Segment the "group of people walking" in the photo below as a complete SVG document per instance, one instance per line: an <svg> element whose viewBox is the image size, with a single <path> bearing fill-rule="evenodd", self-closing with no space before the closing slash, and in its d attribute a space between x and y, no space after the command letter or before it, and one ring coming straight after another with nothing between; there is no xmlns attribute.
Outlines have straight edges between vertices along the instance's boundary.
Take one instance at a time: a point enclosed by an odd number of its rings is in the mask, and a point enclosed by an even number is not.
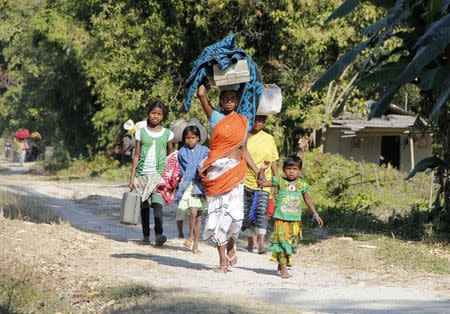
<svg viewBox="0 0 450 314"><path fill-rule="evenodd" d="M149 214L153 208L155 223L155 246L162 246L167 239L163 232L163 205L173 201L180 210L190 213L190 234L184 244L192 249L194 253L199 253L199 247L203 211L205 220L202 239L213 241L218 249L219 264L215 271L225 273L238 262L236 242L241 231L248 237L248 251L260 253L272 252L272 260L278 262L278 270L283 278L290 277L287 268L301 238L301 216L303 203L313 212L313 216L320 227L324 225L309 197L307 184L301 175L302 161L298 156L288 157L283 163L283 174L278 173L278 153L273 137L263 131L266 116L256 116L252 129L248 130L248 119L235 111L240 94L239 85L223 87L220 91L218 109L214 108L209 101L207 88L201 83L197 91L197 96L208 118L211 132L209 148L201 145L201 134L198 126L192 125L185 128L182 134L182 147L174 153L173 132L161 125L167 113L163 102L154 101L149 104L148 110L147 125L136 132L136 144L129 187L136 190L142 198L141 213L144 242L150 242ZM267 247L265 242L268 225L268 210L273 218L273 230Z"/></svg>

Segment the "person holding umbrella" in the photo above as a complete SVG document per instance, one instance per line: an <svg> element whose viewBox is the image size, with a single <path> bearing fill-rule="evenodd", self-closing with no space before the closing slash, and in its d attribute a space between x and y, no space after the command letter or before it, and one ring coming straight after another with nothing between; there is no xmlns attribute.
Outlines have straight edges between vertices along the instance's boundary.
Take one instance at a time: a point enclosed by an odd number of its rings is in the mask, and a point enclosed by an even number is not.
<svg viewBox="0 0 450 314"><path fill-rule="evenodd" d="M28 129L21 128L16 131L15 134L16 139L20 142L18 144L18 148L19 160L20 166L23 166L28 148L28 144L24 140L30 138L30 133Z"/></svg>
<svg viewBox="0 0 450 314"><path fill-rule="evenodd" d="M19 139L18 147L19 159L20 166L23 166L28 148L28 146L24 139Z"/></svg>

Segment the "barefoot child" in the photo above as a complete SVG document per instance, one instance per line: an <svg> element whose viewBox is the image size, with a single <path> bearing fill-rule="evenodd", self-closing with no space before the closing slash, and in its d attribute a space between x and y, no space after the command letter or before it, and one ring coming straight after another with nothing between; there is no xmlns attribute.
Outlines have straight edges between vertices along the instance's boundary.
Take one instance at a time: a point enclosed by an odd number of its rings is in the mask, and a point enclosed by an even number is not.
<svg viewBox="0 0 450 314"><path fill-rule="evenodd" d="M258 178L259 182L259 186L273 186L277 189L276 206L275 211L273 216L274 220L274 230L270 238L271 243L269 250L272 254L272 259L278 261L278 269L281 273L281 278L289 278L290 274L287 271L287 265L291 264L291 256L296 252L298 244L302 236L302 223L301 219L302 209L302 198L306 205L313 213L313 217L321 228L323 226L323 222L316 210L308 194L309 188L307 183L301 178L302 160L297 156L290 156L284 161L283 165L284 177L272 177L272 182L265 180L264 172L270 166L271 162L265 161L261 167Z"/></svg>
<svg viewBox="0 0 450 314"><path fill-rule="evenodd" d="M178 159L182 174L182 178L175 198L175 202L180 210L185 211L190 210L190 233L188 238L184 243L185 246L193 249L194 254L199 254L198 244L200 235L202 210L205 199L204 189L198 171L199 164L208 156L209 149L202 145L198 144L200 140L200 129L194 125L189 125L183 130L182 139L185 145L179 150Z"/></svg>
<svg viewBox="0 0 450 314"><path fill-rule="evenodd" d="M131 175L129 185L130 189L136 189L141 197L141 217L143 233L143 241L149 244L150 228L149 223L150 207L154 209L155 232L155 246L161 246L165 243L167 239L163 232L163 215L162 208L165 202L161 194L155 190L157 185L163 182L162 175L166 165L166 156L172 153L173 149L173 142L174 134L168 129L164 128L161 124L165 116L165 105L160 101L153 101L149 103L147 125L137 130L135 135L136 139L135 154L133 160Z"/></svg>

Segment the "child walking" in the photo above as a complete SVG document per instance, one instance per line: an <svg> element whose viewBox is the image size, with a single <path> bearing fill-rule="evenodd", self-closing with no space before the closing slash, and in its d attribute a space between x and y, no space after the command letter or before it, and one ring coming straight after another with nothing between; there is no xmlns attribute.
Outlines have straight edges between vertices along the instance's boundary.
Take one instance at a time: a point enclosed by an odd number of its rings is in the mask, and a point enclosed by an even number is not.
<svg viewBox="0 0 450 314"><path fill-rule="evenodd" d="M185 128L182 135L184 146L179 150L178 159L181 170L182 176L175 199L175 203L178 204L178 208L185 212L190 210L190 233L188 238L184 243L185 247L192 248L194 254L200 253L198 246L200 236L202 211L205 199L204 188L201 182L198 170L199 164L208 156L209 148L199 144L200 140L200 129L194 125L190 125Z"/></svg>
<svg viewBox="0 0 450 314"><path fill-rule="evenodd" d="M321 228L323 226L323 222L316 210L308 194L309 186L301 176L302 164L302 160L297 156L290 156L284 161L283 166L284 177L272 177L272 181L265 181L264 171L272 164L266 160L261 167L258 177L259 186L273 186L277 189L276 206L275 211L273 216L274 220L274 229L270 239L270 243L269 251L272 252L272 260L278 261L278 269L282 278L287 278L291 277L287 270L287 265L291 265L291 257L296 252L298 244L302 237L302 223L301 219L302 211L302 200L313 213L313 217Z"/></svg>
<svg viewBox="0 0 450 314"><path fill-rule="evenodd" d="M130 189L136 189L141 197L141 219L143 231L143 242L150 243L150 227L149 223L150 207L154 209L155 235L155 246L161 246L166 242L167 238L163 234L163 215L162 208L165 202L161 194L156 189L157 185L163 182L162 175L166 165L166 156L173 152L173 142L174 134L168 129L164 128L161 124L165 117L166 110L163 102L157 100L149 103L147 114L148 117L146 126L137 130L135 136L136 140L135 149L129 185Z"/></svg>

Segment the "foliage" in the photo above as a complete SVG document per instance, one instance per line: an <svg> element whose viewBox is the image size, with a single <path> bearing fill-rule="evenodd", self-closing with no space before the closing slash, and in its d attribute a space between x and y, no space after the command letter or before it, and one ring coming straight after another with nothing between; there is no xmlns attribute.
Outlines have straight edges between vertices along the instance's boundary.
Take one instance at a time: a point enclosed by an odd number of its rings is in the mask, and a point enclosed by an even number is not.
<svg viewBox="0 0 450 314"><path fill-rule="evenodd" d="M45 170L52 172L67 168L69 166L70 162L70 155L69 153L66 149L59 147L54 150L52 157L44 162L44 166Z"/></svg>
<svg viewBox="0 0 450 314"><path fill-rule="evenodd" d="M337 5L339 0L314 1L306 0L261 1L172 0L162 1L150 0L146 2L94 0L73 1L65 0L32 0L10 1L2 0L0 6L0 72L14 79L15 84L5 87L0 86L0 128L11 132L21 125L41 132L48 144L63 141L64 148L73 156L87 153L87 145L99 149L112 146L122 131L121 126L126 119L143 120L145 100L159 98L168 104L169 110L168 122L178 117L178 108L184 96L183 80L187 77L196 58L203 48L231 33L239 34L239 45L249 52L259 66L265 82L275 82L283 89L284 111L271 123L278 143L286 154L296 147L299 126L314 127L324 121L350 79L344 74L323 98L321 93L309 94L309 87L319 73L355 40L355 35L364 25L376 19L382 11L373 6L365 4L363 11L328 26L324 21ZM188 116L195 116L206 122L196 104ZM354 93L359 98L351 102L361 105L364 94Z"/></svg>
<svg viewBox="0 0 450 314"><path fill-rule="evenodd" d="M450 224L450 72L450 1L434 0L423 1L415 0L398 0L394 1L364 1L388 7L386 15L367 27L362 34L361 42L351 49L349 53L338 59L314 85L314 89L320 89L340 75L347 66L354 62L358 55L365 53L362 64L358 64L358 71L353 84L361 87L375 85L380 93L376 104L370 109L369 118L382 115L402 87L409 84L414 84L421 90L417 110L420 117L427 121L427 125L420 127L420 123L417 124L418 128L433 133L435 145L434 156L418 163L408 178L427 168L437 169L441 187L437 196L434 213L438 223L435 228L442 231L449 230ZM330 18L342 17L358 5L362 1L346 0ZM346 97L351 97L349 89Z"/></svg>
<svg viewBox="0 0 450 314"><path fill-rule="evenodd" d="M430 175L424 173L420 174L408 181L405 181L405 174L393 168L366 163L358 163L344 159L341 155L322 154L317 150L306 153L303 157L303 174L310 187L311 198L329 227L333 230L357 230L365 232L382 233L388 234L393 233L399 237L415 240L430 239L444 239L449 237L448 230L430 230L430 226L437 225L436 217L429 212ZM304 217L309 220L311 213L307 210ZM432 193L437 193L435 188Z"/></svg>
<svg viewBox="0 0 450 314"><path fill-rule="evenodd" d="M88 157L79 156L79 158L73 159L63 166L56 167L52 170L57 170L57 176L61 178L85 178L96 177L105 175L109 179L114 179L118 174L122 176L122 179L129 175L130 168L120 168L120 164L118 160L114 160L103 153L97 153L96 155ZM127 175L123 175L124 171ZM126 169L125 171L121 170Z"/></svg>
<svg viewBox="0 0 450 314"><path fill-rule="evenodd" d="M304 163L304 177L311 186L311 193L319 207L328 207L332 208L339 207L361 209L370 208L379 218L385 218L394 212L402 212L409 211L412 206L416 205L424 210L428 205L427 201L429 194L429 175L423 174L406 183L404 173L393 168L374 164L350 161L345 159L341 155L321 154L317 149L302 156Z"/></svg>

